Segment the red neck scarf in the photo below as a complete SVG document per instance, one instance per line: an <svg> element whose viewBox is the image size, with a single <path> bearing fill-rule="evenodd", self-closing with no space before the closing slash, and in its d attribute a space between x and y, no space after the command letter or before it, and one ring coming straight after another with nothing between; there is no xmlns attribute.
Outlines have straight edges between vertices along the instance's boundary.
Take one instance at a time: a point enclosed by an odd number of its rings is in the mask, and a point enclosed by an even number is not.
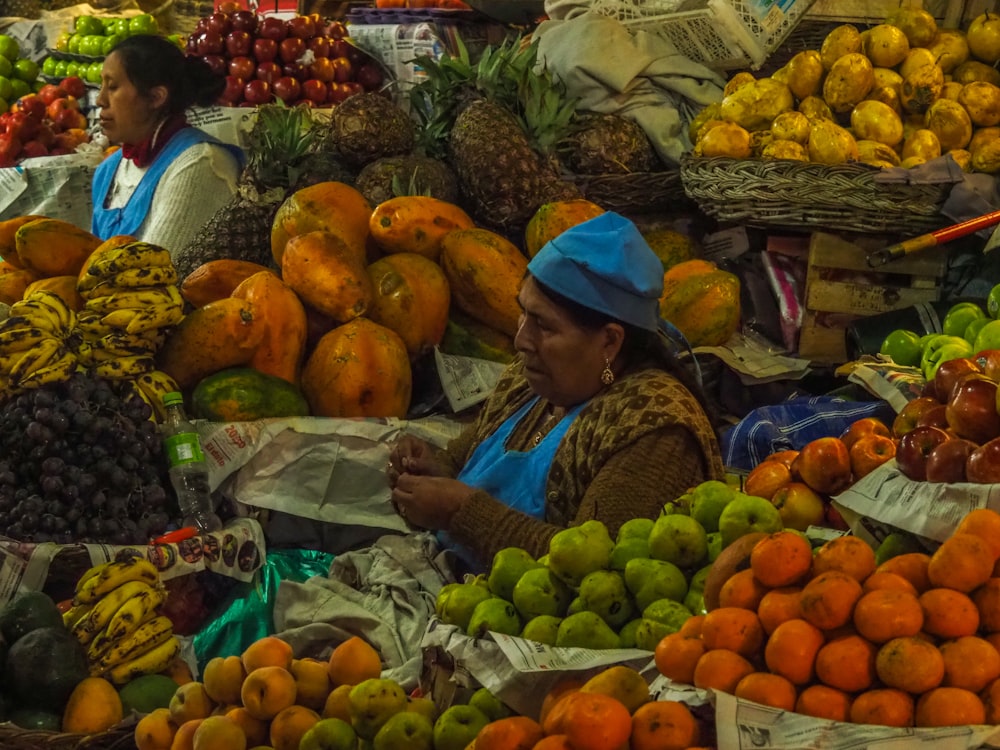
<svg viewBox="0 0 1000 750"><path fill-rule="evenodd" d="M175 133L187 126L186 116L182 113L165 119L154 131L150 138L137 144L123 144L122 149L123 157L129 159L138 167L145 167L149 166L161 150L169 141Z"/></svg>

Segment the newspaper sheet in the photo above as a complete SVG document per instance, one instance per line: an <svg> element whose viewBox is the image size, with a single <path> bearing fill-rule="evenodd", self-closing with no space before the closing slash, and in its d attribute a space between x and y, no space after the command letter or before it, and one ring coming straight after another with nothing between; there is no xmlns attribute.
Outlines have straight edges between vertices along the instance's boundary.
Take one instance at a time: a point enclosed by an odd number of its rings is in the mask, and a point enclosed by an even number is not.
<svg viewBox="0 0 1000 750"><path fill-rule="evenodd" d="M26 159L17 166L0 170L0 221L30 214L40 215L63 220L89 231L91 223L92 204L91 199L91 183L94 172L103 157L100 149L81 146L79 152L58 156L50 156Z"/></svg>
<svg viewBox="0 0 1000 750"><path fill-rule="evenodd" d="M723 346L713 347L697 347L693 350L696 354L709 353L719 358L738 375L743 384L749 386L779 380L793 380L801 378L810 371L810 360L791 357L776 353L764 343L751 337L736 333Z"/></svg>
<svg viewBox="0 0 1000 750"><path fill-rule="evenodd" d="M452 412L457 413L476 405L485 400L493 390L506 365L496 362L475 358L445 354L435 347L434 355L439 379Z"/></svg>

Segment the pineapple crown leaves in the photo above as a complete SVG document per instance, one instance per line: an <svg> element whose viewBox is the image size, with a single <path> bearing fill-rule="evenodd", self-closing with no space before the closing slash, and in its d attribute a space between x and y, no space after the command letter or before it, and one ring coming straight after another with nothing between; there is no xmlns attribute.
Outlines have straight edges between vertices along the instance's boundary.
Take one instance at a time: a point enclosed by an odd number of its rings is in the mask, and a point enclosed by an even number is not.
<svg viewBox="0 0 1000 750"><path fill-rule="evenodd" d="M420 171L420 167L415 167L411 173L408 182L404 184L399 173L393 175L391 183L392 194L397 197L404 196L432 196L432 192L429 186L423 185L418 179L418 175Z"/></svg>
<svg viewBox="0 0 1000 750"><path fill-rule="evenodd" d="M320 140L319 129L309 109L303 106L289 107L280 101L261 105L257 110L257 119L248 136L248 161L246 169L248 176L262 189L286 188L295 183L304 160L318 147Z"/></svg>

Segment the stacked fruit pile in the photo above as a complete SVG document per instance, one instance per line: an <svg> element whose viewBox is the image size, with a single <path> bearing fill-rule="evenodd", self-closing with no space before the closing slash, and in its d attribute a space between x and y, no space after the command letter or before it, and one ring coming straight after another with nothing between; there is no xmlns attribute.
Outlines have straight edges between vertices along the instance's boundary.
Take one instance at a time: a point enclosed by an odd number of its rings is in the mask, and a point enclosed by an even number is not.
<svg viewBox="0 0 1000 750"><path fill-rule="evenodd" d="M43 84L36 93L26 94L12 103L10 110L0 115L0 167L8 167L26 158L73 153L77 146L90 140L90 135L86 132L87 122L80 103L85 91L84 83L77 77L64 78L59 84Z"/></svg>
<svg viewBox="0 0 1000 750"><path fill-rule="evenodd" d="M7 34L0 34L0 114L7 112L11 103L17 99L32 92L35 86L39 73L39 67L34 61L26 57L21 57L20 45L15 38Z"/></svg>
<svg viewBox="0 0 1000 750"><path fill-rule="evenodd" d="M1000 57L996 40L1000 18L987 12L974 19L965 30L939 28L933 16L923 9L906 7L893 10L885 22L863 31L848 23L831 31L818 50L803 50L769 77L758 79L748 72L737 73L726 86L723 100L704 109L691 124L690 134L696 156L723 156L735 158L787 159L832 164L859 161L881 167L914 167L948 152L965 170L992 173L1000 170L1000 141L996 140L996 126L1000 120L1000 75L993 66Z"/></svg>

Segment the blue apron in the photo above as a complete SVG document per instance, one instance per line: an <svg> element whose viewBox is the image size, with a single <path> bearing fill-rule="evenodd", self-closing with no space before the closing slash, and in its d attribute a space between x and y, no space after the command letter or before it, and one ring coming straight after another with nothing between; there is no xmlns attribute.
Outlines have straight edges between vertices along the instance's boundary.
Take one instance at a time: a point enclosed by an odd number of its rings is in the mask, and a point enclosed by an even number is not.
<svg viewBox="0 0 1000 750"><path fill-rule="evenodd" d="M135 235L149 213L155 191L161 178L169 166L182 152L199 143L213 143L224 146L231 151L242 169L245 159L242 150L235 146L223 143L202 130L192 127L187 127L177 132L155 158L124 207L118 208L105 208L106 199L118 167L123 158L121 148L103 161L96 169L92 184L92 194L93 208L91 233L104 240L116 235Z"/></svg>
<svg viewBox="0 0 1000 750"><path fill-rule="evenodd" d="M539 443L527 451L508 450L504 445L520 421L537 402L536 396L509 418L491 435L476 448L456 478L470 486L484 491L513 509L539 519L544 517L546 495L545 488L552 461L562 439L584 404L578 405L566 413L553 429L544 435ZM452 550L470 570L481 572L485 566L470 549L456 542L444 531L438 533L438 540L444 548Z"/></svg>

